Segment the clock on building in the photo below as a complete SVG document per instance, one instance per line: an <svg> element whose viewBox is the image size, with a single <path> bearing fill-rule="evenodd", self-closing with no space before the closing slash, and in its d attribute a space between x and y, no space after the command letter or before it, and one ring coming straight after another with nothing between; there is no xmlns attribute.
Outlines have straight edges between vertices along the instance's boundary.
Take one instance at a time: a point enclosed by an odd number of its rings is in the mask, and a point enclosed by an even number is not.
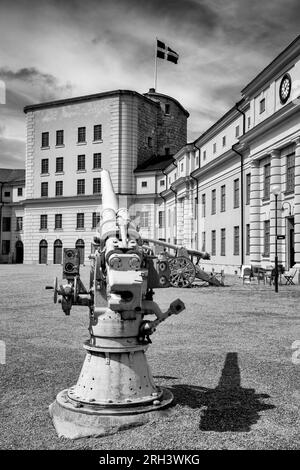
<svg viewBox="0 0 300 470"><path fill-rule="evenodd" d="M279 91L279 95L281 104L285 104L287 101L290 95L291 91L291 78L289 74L285 74L282 78L280 84Z"/></svg>

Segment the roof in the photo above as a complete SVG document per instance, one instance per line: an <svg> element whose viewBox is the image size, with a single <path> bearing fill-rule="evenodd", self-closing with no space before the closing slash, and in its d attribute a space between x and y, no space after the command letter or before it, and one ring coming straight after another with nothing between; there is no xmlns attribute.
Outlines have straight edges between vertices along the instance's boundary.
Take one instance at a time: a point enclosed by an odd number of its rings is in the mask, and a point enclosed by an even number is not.
<svg viewBox="0 0 300 470"><path fill-rule="evenodd" d="M135 91L129 90L122 90L118 89L120 90L116 90L87 95L57 100L25 106L24 109L24 113L40 109L56 107L70 104L74 104L79 102L83 102L119 95L128 95L137 96L157 106L158 106L158 103L151 99Z"/></svg>
<svg viewBox="0 0 300 470"><path fill-rule="evenodd" d="M144 96L149 97L151 98L152 96L155 100L155 97L162 97L168 100L171 100L182 110L186 117L189 117L190 115L188 111L179 103L179 101L172 97L171 96L159 93L156 92L155 89L152 88L148 90L150 91L146 93L144 93Z"/></svg>
<svg viewBox="0 0 300 470"><path fill-rule="evenodd" d="M25 180L25 170L23 169L8 169L0 168L0 183L9 183L24 182Z"/></svg>
<svg viewBox="0 0 300 470"><path fill-rule="evenodd" d="M151 158L139 165L137 167L134 171L134 173L152 171L157 171L165 169L168 166L175 160L172 155L165 155L161 156L153 155Z"/></svg>

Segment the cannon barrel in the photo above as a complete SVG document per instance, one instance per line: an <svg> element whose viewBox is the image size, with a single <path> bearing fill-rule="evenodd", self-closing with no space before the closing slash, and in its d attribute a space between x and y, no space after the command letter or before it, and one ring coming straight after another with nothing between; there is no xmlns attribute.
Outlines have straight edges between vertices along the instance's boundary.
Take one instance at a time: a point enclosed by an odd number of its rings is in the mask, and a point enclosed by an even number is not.
<svg viewBox="0 0 300 470"><path fill-rule="evenodd" d="M169 243L161 240L157 240L149 238L143 238L143 241L153 243L154 245L158 245L163 247L170 248L175 250L179 250L183 248L182 246ZM197 256L204 259L209 259L210 257L209 253L198 251L199 250L187 249L185 247L186 252L190 255Z"/></svg>

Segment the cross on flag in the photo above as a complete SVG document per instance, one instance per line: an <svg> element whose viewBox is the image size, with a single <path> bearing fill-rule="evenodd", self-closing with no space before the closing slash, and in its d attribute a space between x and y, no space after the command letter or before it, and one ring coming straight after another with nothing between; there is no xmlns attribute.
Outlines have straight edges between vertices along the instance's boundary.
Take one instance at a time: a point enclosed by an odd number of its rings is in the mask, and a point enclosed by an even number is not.
<svg viewBox="0 0 300 470"><path fill-rule="evenodd" d="M156 55L158 58L167 60L175 64L177 64L179 57L178 53L177 53L169 47L167 47L165 43L157 39L157 53Z"/></svg>

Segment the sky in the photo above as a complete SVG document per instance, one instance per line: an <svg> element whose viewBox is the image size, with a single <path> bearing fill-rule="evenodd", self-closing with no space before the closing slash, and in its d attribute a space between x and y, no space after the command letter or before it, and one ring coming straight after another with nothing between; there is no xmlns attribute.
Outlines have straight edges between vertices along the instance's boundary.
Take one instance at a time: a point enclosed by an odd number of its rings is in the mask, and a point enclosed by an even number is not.
<svg viewBox="0 0 300 470"><path fill-rule="evenodd" d="M174 97L189 111L188 128L188 141L194 140L205 131L241 98L241 90L299 34L300 14L299 0L86 0L0 0L0 167L13 168L25 168L26 132L24 106L55 99L67 98L117 89L128 89L144 93L154 86L154 64L156 36L179 54L178 64L158 59L157 91ZM1 99L4 82L6 90L6 104Z"/></svg>

